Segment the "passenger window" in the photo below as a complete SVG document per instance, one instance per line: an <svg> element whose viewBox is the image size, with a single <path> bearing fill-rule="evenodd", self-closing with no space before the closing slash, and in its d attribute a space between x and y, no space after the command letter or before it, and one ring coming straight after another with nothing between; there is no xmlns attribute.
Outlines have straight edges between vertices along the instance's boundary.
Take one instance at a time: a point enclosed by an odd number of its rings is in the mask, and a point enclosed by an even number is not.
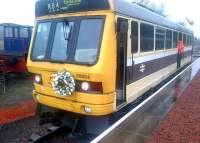
<svg viewBox="0 0 200 143"><path fill-rule="evenodd" d="M195 40L193 38L195 37L191 36L190 37L190 42L191 40L190 46L194 45L193 44L193 40Z"/></svg>
<svg viewBox="0 0 200 143"><path fill-rule="evenodd" d="M190 34L190 46L191 46L193 41L192 40L192 36Z"/></svg>
<svg viewBox="0 0 200 143"><path fill-rule="evenodd" d="M142 23L141 26L141 36L140 40L141 46L141 52L146 52L153 51L154 49L154 26L153 26L146 24Z"/></svg>
<svg viewBox="0 0 200 143"><path fill-rule="evenodd" d="M183 36L181 31L180 33L179 31L179 41L182 41L183 40L182 37Z"/></svg>
<svg viewBox="0 0 200 143"><path fill-rule="evenodd" d="M0 26L0 41L3 40L4 31L4 27L2 26Z"/></svg>
<svg viewBox="0 0 200 143"><path fill-rule="evenodd" d="M28 38L28 28L20 28L20 37L23 38Z"/></svg>
<svg viewBox="0 0 200 143"><path fill-rule="evenodd" d="M178 32L175 32L174 30L173 35L173 48L177 48L178 44Z"/></svg>
<svg viewBox="0 0 200 143"><path fill-rule="evenodd" d="M188 35L188 40L187 38L188 42L188 46L190 46L191 42L190 39L190 35Z"/></svg>
<svg viewBox="0 0 200 143"><path fill-rule="evenodd" d="M186 34L183 34L183 41L185 47L186 45Z"/></svg>
<svg viewBox="0 0 200 143"><path fill-rule="evenodd" d="M4 50L4 40L3 42L4 36L3 38L4 32L4 27L2 26L0 26L0 51L3 50Z"/></svg>
<svg viewBox="0 0 200 143"><path fill-rule="evenodd" d="M187 39L186 44L188 47L190 44L190 37L191 36L187 35Z"/></svg>
<svg viewBox="0 0 200 143"><path fill-rule="evenodd" d="M131 26L131 52L134 53L138 53L138 23L134 21L132 21Z"/></svg>
<svg viewBox="0 0 200 143"><path fill-rule="evenodd" d="M5 30L5 37L7 37L12 38L13 36L13 32L11 27L6 27Z"/></svg>
<svg viewBox="0 0 200 143"><path fill-rule="evenodd" d="M165 42L165 30L161 28L158 28L157 26L156 31L156 44L155 49L158 50L164 50Z"/></svg>
<svg viewBox="0 0 200 143"><path fill-rule="evenodd" d="M167 30L166 33L166 49L171 49L172 47L172 31L171 30Z"/></svg>
<svg viewBox="0 0 200 143"><path fill-rule="evenodd" d="M15 28L14 30L15 38L18 38L18 28Z"/></svg>

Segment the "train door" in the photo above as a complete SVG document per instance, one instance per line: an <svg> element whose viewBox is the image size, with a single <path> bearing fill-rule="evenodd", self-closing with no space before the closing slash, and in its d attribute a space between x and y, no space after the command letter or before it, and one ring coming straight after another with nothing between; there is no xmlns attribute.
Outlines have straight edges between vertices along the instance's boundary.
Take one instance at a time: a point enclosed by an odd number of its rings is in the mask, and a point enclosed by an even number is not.
<svg viewBox="0 0 200 143"><path fill-rule="evenodd" d="M126 72L127 54L127 46L128 28L128 21L127 19L119 18L117 20L117 67L116 82L117 100L117 107L120 108L126 101Z"/></svg>

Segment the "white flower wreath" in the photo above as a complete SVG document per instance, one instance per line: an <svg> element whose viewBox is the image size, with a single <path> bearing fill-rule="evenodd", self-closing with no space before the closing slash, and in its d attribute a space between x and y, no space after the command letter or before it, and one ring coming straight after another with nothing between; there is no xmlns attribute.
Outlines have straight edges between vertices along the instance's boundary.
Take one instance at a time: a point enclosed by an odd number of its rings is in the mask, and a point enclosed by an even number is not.
<svg viewBox="0 0 200 143"><path fill-rule="evenodd" d="M62 96L67 96L72 95L75 90L75 81L73 77L70 72L69 72L65 70L54 74L52 74L52 79L51 81L52 87L56 94L58 94Z"/></svg>

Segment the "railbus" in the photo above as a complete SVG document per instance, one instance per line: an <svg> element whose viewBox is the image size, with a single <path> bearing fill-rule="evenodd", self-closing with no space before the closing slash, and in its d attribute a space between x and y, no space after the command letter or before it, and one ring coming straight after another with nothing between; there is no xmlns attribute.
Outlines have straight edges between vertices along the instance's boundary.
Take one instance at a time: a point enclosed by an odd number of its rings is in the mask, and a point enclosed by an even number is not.
<svg viewBox="0 0 200 143"><path fill-rule="evenodd" d="M39 0L36 3L36 21L35 30L33 33L27 65L30 72L35 73L35 88L33 92L33 97L38 103L38 112L44 122L53 119L71 127L78 124L85 128L88 132L96 132L111 121L110 116L128 104L133 102L147 91L152 88L184 66L190 63L192 58L192 52L193 32L190 30L138 5L123 0ZM182 43L182 50L179 50L179 43Z"/></svg>
<svg viewBox="0 0 200 143"><path fill-rule="evenodd" d="M11 23L3 23L1 24L0 25L0 60L2 64L3 62L5 66L4 70L6 70L4 72L21 73L23 73L27 71L26 68L26 61L28 53L29 46L32 32L32 26L28 26L15 24ZM2 72L4 71L0 71L1 72Z"/></svg>

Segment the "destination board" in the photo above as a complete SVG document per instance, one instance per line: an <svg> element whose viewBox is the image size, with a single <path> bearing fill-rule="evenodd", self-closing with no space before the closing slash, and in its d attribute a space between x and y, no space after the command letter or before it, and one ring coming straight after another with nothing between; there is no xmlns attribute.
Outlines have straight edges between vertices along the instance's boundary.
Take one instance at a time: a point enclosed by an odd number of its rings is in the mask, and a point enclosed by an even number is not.
<svg viewBox="0 0 200 143"><path fill-rule="evenodd" d="M110 8L108 0L38 0L37 2L36 0L35 13L36 17L48 15L51 15L64 13L81 12L89 11L102 10L106 10L110 9Z"/></svg>

